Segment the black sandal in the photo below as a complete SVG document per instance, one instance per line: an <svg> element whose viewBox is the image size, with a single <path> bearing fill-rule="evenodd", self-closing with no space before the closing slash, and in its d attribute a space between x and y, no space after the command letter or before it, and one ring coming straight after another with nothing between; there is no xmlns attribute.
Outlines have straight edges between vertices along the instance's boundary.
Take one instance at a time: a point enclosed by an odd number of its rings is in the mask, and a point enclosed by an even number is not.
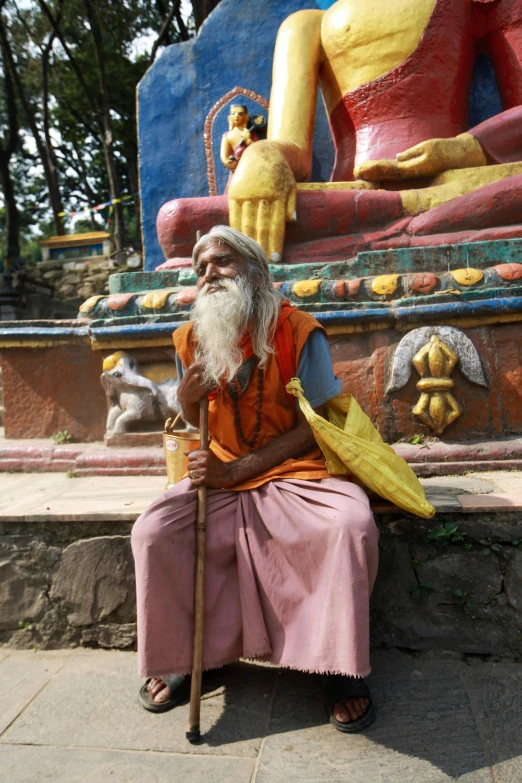
<svg viewBox="0 0 522 783"><path fill-rule="evenodd" d="M368 687L364 679L342 675L323 675L322 679L325 698L325 704L329 719L337 730L347 733L355 733L363 730L372 724L375 719L375 710ZM344 723L336 719L333 714L334 707L337 702L360 697L369 698L369 704L364 713L357 719L348 723Z"/></svg>
<svg viewBox="0 0 522 783"><path fill-rule="evenodd" d="M169 710L186 700L190 695L190 676L176 674L156 678L161 680L170 689L170 698L164 702L155 702L147 687L152 678L147 679L140 689L138 695L138 700L142 707L150 712L161 713Z"/></svg>

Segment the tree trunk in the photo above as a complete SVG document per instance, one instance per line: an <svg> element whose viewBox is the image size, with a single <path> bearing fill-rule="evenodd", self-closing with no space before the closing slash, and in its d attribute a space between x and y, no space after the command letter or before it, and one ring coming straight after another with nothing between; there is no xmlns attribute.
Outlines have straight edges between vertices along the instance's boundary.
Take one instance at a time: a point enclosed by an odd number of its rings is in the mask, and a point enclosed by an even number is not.
<svg viewBox="0 0 522 783"><path fill-rule="evenodd" d="M59 215L63 210L58 178L58 171L55 164L54 151L48 147L37 126L34 110L27 97L17 64L15 61L4 23L0 18L0 39L4 61L12 77L30 129L34 139L38 154L44 170L44 175L47 187L57 234L63 235L65 231L62 219Z"/></svg>
<svg viewBox="0 0 522 783"><path fill-rule="evenodd" d="M37 149L42 162L50 202L52 211L56 234L62 235L66 234L63 217L61 215L64 210L58 179L58 172L54 160L54 156L46 144L41 142L40 135L37 134L38 138L35 138Z"/></svg>
<svg viewBox="0 0 522 783"><path fill-rule="evenodd" d="M44 139L42 146L42 152L47 160L44 166L51 205L53 212L56 231L58 235L65 234L64 221L60 216L63 211L63 205L59 183L59 175L58 164L50 133L49 100L49 60L56 33L52 31L42 54L43 123ZM61 18L62 0L58 2L57 20Z"/></svg>
<svg viewBox="0 0 522 783"><path fill-rule="evenodd" d="M7 131L5 139L0 145L0 183L5 205L5 227L6 243L3 255L10 261L14 261L20 256L20 224L19 213L15 197L15 191L10 169L11 158L15 153L19 143L19 129L18 116L13 79L5 47L0 39L0 57L4 75L4 94L5 108L7 115Z"/></svg>
<svg viewBox="0 0 522 783"><path fill-rule="evenodd" d="M197 31L199 30L204 21L207 17L218 4L221 0L192 0L192 4L195 22Z"/></svg>
<svg viewBox="0 0 522 783"><path fill-rule="evenodd" d="M120 184L114 155L112 121L108 88L105 73L105 66L102 48L101 32L93 3L89 0L84 0L88 20L92 35L98 67L99 82L102 105L102 114L104 130L103 137L103 149L109 183L111 200L116 202L113 207L114 215L114 235L117 251L122 251L126 244L126 229L124 213L122 208Z"/></svg>
<svg viewBox="0 0 522 783"><path fill-rule="evenodd" d="M4 255L10 262L16 261L20 255L20 224L18 207L16 203L14 187L9 168L9 159L2 148L0 152L0 183L5 204L5 231L6 239Z"/></svg>
<svg viewBox="0 0 522 783"><path fill-rule="evenodd" d="M86 197L90 210L89 212L91 227L93 231L99 230L92 208L96 205L96 196L89 182L87 170L82 155L82 151L73 140L72 145L74 150L75 156L74 162L70 162L70 164L76 173L80 181L82 189Z"/></svg>
<svg viewBox="0 0 522 783"><path fill-rule="evenodd" d="M138 158L136 146L132 141L128 140L124 143L124 152L127 165L129 193L135 195L139 190L139 184L137 166L137 160Z"/></svg>

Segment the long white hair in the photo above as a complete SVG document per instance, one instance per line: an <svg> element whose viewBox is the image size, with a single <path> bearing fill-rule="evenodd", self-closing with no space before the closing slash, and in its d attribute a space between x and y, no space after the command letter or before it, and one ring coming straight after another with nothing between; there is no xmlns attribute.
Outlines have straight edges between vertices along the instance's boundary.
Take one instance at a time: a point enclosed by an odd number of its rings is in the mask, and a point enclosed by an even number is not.
<svg viewBox="0 0 522 783"><path fill-rule="evenodd" d="M193 267L196 267L199 255L211 242L222 242L238 252L245 260L246 274L235 280L224 281L228 296L222 299L223 295L206 297L204 288L200 291L192 310L198 347L198 356L204 365L208 382L219 382L223 377L228 381L234 378L242 362L242 355L237 343L245 329L249 327L253 350L259 361L259 366L263 367L269 355L274 353L273 340L280 306L283 296L273 285L266 256L258 242L227 226L216 226L195 245L192 256Z"/></svg>

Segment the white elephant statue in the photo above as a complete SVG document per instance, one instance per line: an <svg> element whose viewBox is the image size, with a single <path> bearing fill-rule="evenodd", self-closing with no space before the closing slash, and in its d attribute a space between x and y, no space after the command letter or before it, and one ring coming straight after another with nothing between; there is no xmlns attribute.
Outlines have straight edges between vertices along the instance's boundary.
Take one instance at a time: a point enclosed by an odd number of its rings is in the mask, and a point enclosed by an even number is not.
<svg viewBox="0 0 522 783"><path fill-rule="evenodd" d="M157 383L141 374L139 365L135 357L125 351L118 351L105 359L103 363L103 372L101 376L101 383L111 403L107 419L107 434L117 434L129 431L129 425L139 422L149 421L153 422L158 421L162 422L177 415L180 411L177 396L179 381L172 377Z"/></svg>

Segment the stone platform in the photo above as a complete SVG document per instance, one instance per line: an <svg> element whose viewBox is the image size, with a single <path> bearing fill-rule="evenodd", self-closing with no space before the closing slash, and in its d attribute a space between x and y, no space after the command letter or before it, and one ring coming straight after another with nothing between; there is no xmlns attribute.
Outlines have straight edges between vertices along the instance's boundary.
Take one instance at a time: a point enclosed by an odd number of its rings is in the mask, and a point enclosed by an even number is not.
<svg viewBox="0 0 522 783"><path fill-rule="evenodd" d="M522 652L522 473L506 471L422 479L429 499L438 511L432 521L417 519L379 500L372 503L381 534L379 576L372 598L372 637L374 646L519 657ZM165 476L97 476L73 478L59 473L0 474L0 643L11 648L52 648L74 646L134 649L136 641L134 575L129 535L134 520L165 487Z"/></svg>
<svg viewBox="0 0 522 783"><path fill-rule="evenodd" d="M420 658L392 651L374 653L369 681L378 714L374 725L360 735L341 734L326 722L319 677L273 668L242 664L211 672L204 685L202 708L202 743L192 747L185 739L189 705L183 705L161 716L144 712L135 699L141 682L136 673L136 655L131 652L88 651L26 652L0 650L0 681L3 697L0 707L0 765L3 780L19 783L108 783L191 783L196 779L218 783L392 783L519 783L522 778L521 704L522 664Z"/></svg>
<svg viewBox="0 0 522 783"><path fill-rule="evenodd" d="M56 445L51 438L32 438L10 439L2 437L3 430L0 426L0 472L44 473L59 472L72 472L79 477L94 476L166 476L166 471L161 432L151 433L133 433L116 436L111 439L112 444L120 440L120 444L109 447L102 441ZM417 444L402 441L392 444L395 451L407 461L418 476L424 477L463 474L467 472L488 471L522 470L522 437L506 437L501 439L468 441L467 443L446 441L428 437ZM145 440L152 441L155 445L140 446L135 444Z"/></svg>

